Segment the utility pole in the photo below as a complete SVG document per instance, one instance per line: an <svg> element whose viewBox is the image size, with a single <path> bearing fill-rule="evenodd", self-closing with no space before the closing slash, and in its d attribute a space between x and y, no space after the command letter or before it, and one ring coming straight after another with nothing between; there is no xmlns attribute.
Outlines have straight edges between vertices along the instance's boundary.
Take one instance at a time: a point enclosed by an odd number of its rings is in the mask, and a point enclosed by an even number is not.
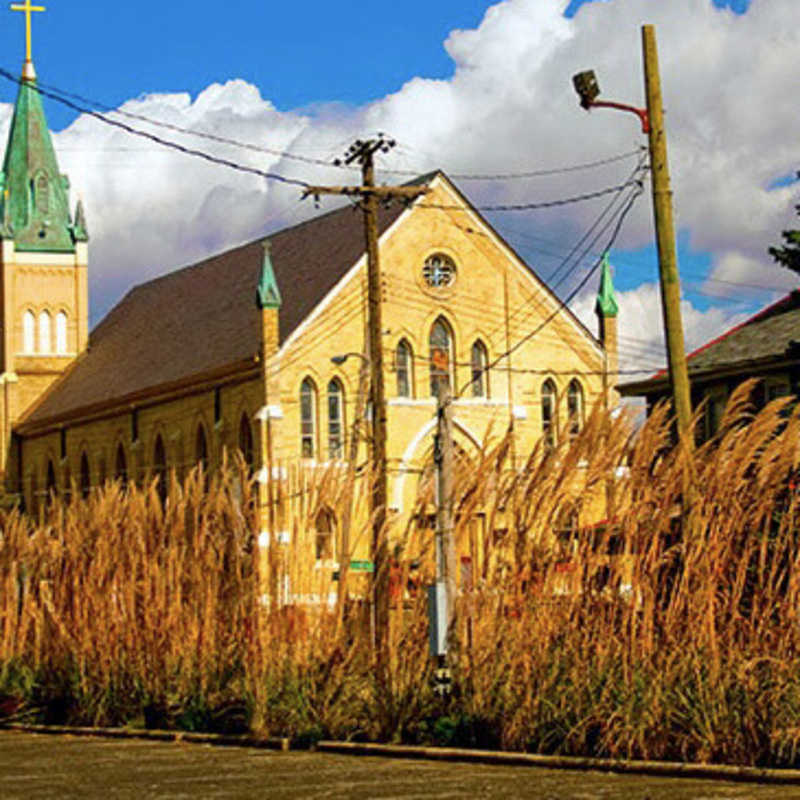
<svg viewBox="0 0 800 800"><path fill-rule="evenodd" d="M667 349L669 374L678 429L685 446L691 449L693 445L691 426L691 399L680 306L680 284L677 262L672 206L672 194L669 175L661 89L654 25L643 25L642 30L643 53L647 107L643 109L617 102L598 100L600 89L594 72L589 70L573 76L573 84L581 99L581 106L587 110L594 108L611 108L636 114L641 121L643 133L648 134L652 179L652 188L662 301L662 309Z"/></svg>
<svg viewBox="0 0 800 800"><path fill-rule="evenodd" d="M350 557L350 533L352 525L352 509L356 469L360 439L359 433L364 421L364 416L370 373L369 375L370 360L366 354L358 354L360 358L358 393L349 443L345 494L346 498L341 523L341 539L339 551L339 575L337 599L337 624L341 625L344 620L347 601L347 585ZM333 358L334 363L343 363L347 356Z"/></svg>
<svg viewBox="0 0 800 800"><path fill-rule="evenodd" d="M438 381L437 404L437 426L434 443L436 518L435 542L436 582L429 589L429 615L430 653L436 660L435 691L443 697L450 692L451 678L447 663L447 657L454 625L456 590L456 560L453 530L453 474L454 462L452 404L449 381L441 375Z"/></svg>
<svg viewBox="0 0 800 800"><path fill-rule="evenodd" d="M661 286L662 308L666 339L669 371L678 430L687 447L692 447L691 422L692 413L688 372L680 307L680 283L677 261L670 178L668 166L661 88L655 30L653 25L643 25L642 38L649 132L653 203Z"/></svg>
<svg viewBox="0 0 800 800"><path fill-rule="evenodd" d="M372 600L375 625L375 646L379 677L383 676L383 667L387 662L389 614L389 570L386 523L387 499L387 459L386 455L387 417L385 398L383 360L381 282L378 242L378 200L388 201L395 199L413 200L427 192L426 187L392 187L375 185L374 155L378 152L387 153L396 143L379 134L376 138L356 141L349 149L343 159L333 162L338 166L359 163L362 170L362 186L311 186L304 191L304 196L340 195L361 197L367 255L368 321L368 348L370 364L370 398L373 418L372 445L373 468L370 509L372 521L372 539L371 543L373 567Z"/></svg>
<svg viewBox="0 0 800 800"><path fill-rule="evenodd" d="M454 464L452 404L449 383L440 379L439 384L437 418L437 432L434 447L434 454L437 477L436 550L436 581L445 585L447 601L447 631L451 629L454 615L456 590L456 575L453 509Z"/></svg>

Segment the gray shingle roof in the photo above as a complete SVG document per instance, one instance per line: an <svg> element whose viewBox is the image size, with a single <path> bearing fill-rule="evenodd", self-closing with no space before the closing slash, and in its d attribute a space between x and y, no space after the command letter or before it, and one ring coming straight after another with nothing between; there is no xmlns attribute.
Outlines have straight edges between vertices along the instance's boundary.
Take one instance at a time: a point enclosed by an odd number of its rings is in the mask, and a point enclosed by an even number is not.
<svg viewBox="0 0 800 800"><path fill-rule="evenodd" d="M798 357L800 349L800 290L795 290L775 303L689 354L687 360L690 378L721 370L741 369L744 374L750 367L763 364L771 359L775 361ZM622 384L618 389L625 395L642 395L661 390L668 379L664 370L646 380Z"/></svg>

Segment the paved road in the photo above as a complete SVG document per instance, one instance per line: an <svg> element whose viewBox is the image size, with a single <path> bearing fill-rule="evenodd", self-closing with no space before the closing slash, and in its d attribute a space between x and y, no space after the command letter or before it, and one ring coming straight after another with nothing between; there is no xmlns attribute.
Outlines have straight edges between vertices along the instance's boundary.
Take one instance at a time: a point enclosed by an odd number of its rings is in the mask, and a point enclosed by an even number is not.
<svg viewBox="0 0 800 800"><path fill-rule="evenodd" d="M765 786L547 770L528 767L500 767L297 752L280 753L263 750L135 740L116 740L1 732L0 737L0 799L5 800L30 800L72 798L107 800L111 798L278 798L405 798L533 798L540 800L716 800L720 798L771 800L800 797L800 787Z"/></svg>

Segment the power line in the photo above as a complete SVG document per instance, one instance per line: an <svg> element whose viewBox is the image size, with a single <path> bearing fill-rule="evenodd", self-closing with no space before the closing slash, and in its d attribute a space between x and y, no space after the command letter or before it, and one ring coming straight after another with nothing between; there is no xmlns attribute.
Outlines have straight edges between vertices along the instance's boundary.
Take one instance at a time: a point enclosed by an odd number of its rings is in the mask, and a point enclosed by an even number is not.
<svg viewBox="0 0 800 800"><path fill-rule="evenodd" d="M552 176L582 171L607 165L627 159L639 154L645 148L641 147L634 150L603 159L585 163L552 168L508 173L460 173L447 171L448 176L457 180L488 181L502 181ZM420 174L411 170L381 169L387 174L411 176Z"/></svg>
<svg viewBox="0 0 800 800"><path fill-rule="evenodd" d="M309 186L308 182L300 179L292 178L245 165L167 140L153 134L145 132L119 121L111 119L99 112L80 106L72 101L45 90L38 86L33 86L35 90L44 95L81 113L86 114L104 123L125 131L130 134L141 137L182 153L203 159L211 163L258 176L268 180L273 180L290 185L294 185L305 188ZM25 81L16 77L5 69L0 68L0 76L21 86Z"/></svg>
<svg viewBox="0 0 800 800"><path fill-rule="evenodd" d="M568 304L586 284L603 262L602 255L564 301L558 299L560 306L555 310L538 326L502 354L495 358L484 370L487 371L509 356L543 329L559 314L568 309ZM640 180L635 182L636 188L631 192L625 205L620 212L614 229L604 251L610 250L618 236L624 221L637 199L644 192L644 183ZM468 387L472 382L471 380L464 388ZM463 389L458 392L459 396Z"/></svg>
<svg viewBox="0 0 800 800"><path fill-rule="evenodd" d="M625 183L604 188L596 191L554 200L537 202L513 204L503 204L483 206L475 206L475 210L492 212L515 211L533 210L558 207L586 201L619 192L624 189L638 184L638 180L630 180ZM445 210L465 210L464 206L453 204L439 204L419 202L414 205L418 208Z"/></svg>
<svg viewBox="0 0 800 800"><path fill-rule="evenodd" d="M47 96L59 95L63 98L70 98L80 103L100 109L106 113L113 113L126 118L222 144L267 154L312 165L351 170L355 169L343 164L335 164L329 160L313 157L230 138L151 118L145 115L123 110L97 100L37 80L37 87L48 92ZM452 178L462 180L500 181L549 176L583 171L619 162L640 153L643 147L595 161L566 166L509 173L480 174L470 173L447 173ZM410 170L382 169L388 174L414 176L421 174L424 170Z"/></svg>

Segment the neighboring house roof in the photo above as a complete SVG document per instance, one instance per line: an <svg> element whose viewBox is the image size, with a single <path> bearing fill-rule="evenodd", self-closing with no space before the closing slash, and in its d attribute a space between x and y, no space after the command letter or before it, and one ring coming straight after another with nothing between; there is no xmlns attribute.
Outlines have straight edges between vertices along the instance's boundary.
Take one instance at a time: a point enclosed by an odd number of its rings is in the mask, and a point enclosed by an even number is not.
<svg viewBox="0 0 800 800"><path fill-rule="evenodd" d="M749 375L750 371L773 362L779 362L797 358L800 353L800 290L795 290L750 318L698 348L686 357L690 379L713 375L722 372ZM624 384L618 387L623 395L642 395L662 391L668 384L667 372L663 370L646 380Z"/></svg>
<svg viewBox="0 0 800 800"><path fill-rule="evenodd" d="M264 263L264 238L134 287L91 332L88 350L78 358L68 371L19 423L23 426L65 416L80 410L136 395L148 389L171 384L254 358L260 350L259 308L256 300ZM273 270L282 298L279 315L280 342L284 341L364 253L363 216L349 205L268 236ZM379 230L382 234L404 211L402 203L379 211Z"/></svg>

